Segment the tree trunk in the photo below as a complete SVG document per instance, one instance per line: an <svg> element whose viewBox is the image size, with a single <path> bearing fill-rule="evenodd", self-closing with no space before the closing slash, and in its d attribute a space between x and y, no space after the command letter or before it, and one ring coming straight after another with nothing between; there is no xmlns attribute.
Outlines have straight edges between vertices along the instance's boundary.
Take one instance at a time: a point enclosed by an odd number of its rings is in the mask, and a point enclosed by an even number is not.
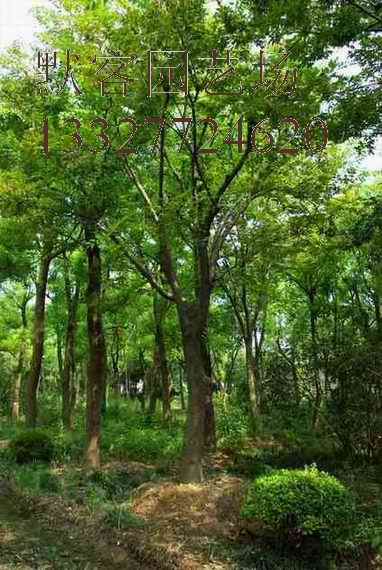
<svg viewBox="0 0 382 570"><path fill-rule="evenodd" d="M22 375L24 366L25 346L25 342L23 338L20 345L18 363L16 369L13 389L13 393L11 411L11 419L15 422L19 421L20 413L20 394L22 382Z"/></svg>
<svg viewBox="0 0 382 570"><path fill-rule="evenodd" d="M11 411L11 415L12 421L19 422L20 412L20 403L22 380L24 370L26 347L27 322L26 313L26 308L28 300L28 296L25 296L20 308L21 310L22 328L19 352L18 364L16 369Z"/></svg>
<svg viewBox="0 0 382 570"><path fill-rule="evenodd" d="M197 305L177 305L181 328L186 372L189 390L187 413L181 471L181 480L186 483L203 481L202 460L205 448L205 437L206 403L208 391L208 379L205 372L204 362L200 340L201 333L206 327L199 326L200 317Z"/></svg>
<svg viewBox="0 0 382 570"><path fill-rule="evenodd" d="M89 355L87 373L87 440L86 459L88 466L96 469L100 467L100 444L101 422L101 409L104 392L106 368L106 351L102 320L101 305L101 261L100 250L95 240L95 233L93 227L85 226L85 238L87 242L88 274L87 307L87 325L89 349Z"/></svg>
<svg viewBox="0 0 382 570"><path fill-rule="evenodd" d="M77 324L77 311L80 289L79 281L76 281L74 293L72 296L69 278L65 273L65 285L68 313L65 341L65 351L62 378L62 419L64 428L70 430L72 426L72 420L73 388L74 390L73 382L75 367L75 339Z"/></svg>
<svg viewBox="0 0 382 570"><path fill-rule="evenodd" d="M158 397L158 393L160 389L160 372L158 362L158 357L157 348L155 345L153 362L153 366L146 370L144 383L145 387L148 397L148 404L147 415L150 419L154 416L156 409L156 405Z"/></svg>
<svg viewBox="0 0 382 570"><path fill-rule="evenodd" d="M314 401L314 405L312 417L312 426L314 430L317 430L319 423L322 398L321 382L320 381L319 372L318 351L316 325L316 314L314 306L315 294L311 289L308 293L309 300L310 322L312 349L312 358L314 382L315 394Z"/></svg>
<svg viewBox="0 0 382 570"><path fill-rule="evenodd" d="M62 341L61 334L58 328L57 327L56 334L56 341L57 355L57 359L59 375L58 386L60 390L63 380L63 366L62 345Z"/></svg>
<svg viewBox="0 0 382 570"><path fill-rule="evenodd" d="M71 392L70 399L70 404L71 418L72 420L74 410L75 410L77 399L77 386L78 382L77 377L78 377L77 368L74 362L74 366L72 374Z"/></svg>
<svg viewBox="0 0 382 570"><path fill-rule="evenodd" d="M51 258L47 255L42 255L39 268L38 277L36 284L36 295L34 311L34 317L31 365L27 381L26 421L27 427L35 428L37 420L37 390L40 377L44 344L45 305L46 290L47 288L48 275Z"/></svg>
<svg viewBox="0 0 382 570"><path fill-rule="evenodd" d="M80 370L78 388L78 395L80 400L83 401L86 397L87 374L87 359L85 356L81 362L80 366Z"/></svg>
<svg viewBox="0 0 382 570"><path fill-rule="evenodd" d="M258 421L258 413L259 415L257 396L257 390L256 383L257 379L256 368L256 364L255 357L253 353L252 336L250 336L245 338L245 348L246 360L247 380L249 392L250 410L252 419L253 427L256 428Z"/></svg>

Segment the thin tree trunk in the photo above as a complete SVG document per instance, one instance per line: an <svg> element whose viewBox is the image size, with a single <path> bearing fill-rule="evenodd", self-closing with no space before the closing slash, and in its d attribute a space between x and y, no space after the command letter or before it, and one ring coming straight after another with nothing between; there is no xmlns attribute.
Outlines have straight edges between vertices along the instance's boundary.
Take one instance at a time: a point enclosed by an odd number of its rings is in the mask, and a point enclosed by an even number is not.
<svg viewBox="0 0 382 570"><path fill-rule="evenodd" d="M15 375L15 380L12 399L11 416L12 420L16 422L19 421L20 415L20 404L22 381L25 363L26 343L27 323L26 312L26 308L29 298L25 296L20 307L21 312L22 328L18 362Z"/></svg>
<svg viewBox="0 0 382 570"><path fill-rule="evenodd" d="M247 336L245 340L246 370L247 370L247 379L249 394L250 406L250 410L254 429L256 428L258 421L258 413L259 415L258 405L256 383L257 379L256 368L256 364L255 357L253 353L252 338L251 336Z"/></svg>
<svg viewBox="0 0 382 570"><path fill-rule="evenodd" d="M154 351L153 364L146 372L144 381L145 389L148 395L148 402L147 417L152 418L155 414L158 395L160 388L160 378L159 359L157 346L155 345Z"/></svg>
<svg viewBox="0 0 382 570"><path fill-rule="evenodd" d="M63 366L62 345L62 341L60 332L57 327L56 334L56 341L57 355L57 359L59 375L59 380L58 382L59 390L61 386L63 381Z"/></svg>
<svg viewBox="0 0 382 570"><path fill-rule="evenodd" d="M312 419L312 426L314 430L317 430L319 424L321 404L322 402L322 395L321 384L319 374L319 368L317 344L316 323L316 315L314 307L314 303L315 295L310 290L309 295L310 327L311 331L312 351L313 371L315 392L314 405Z"/></svg>
<svg viewBox="0 0 382 570"><path fill-rule="evenodd" d="M77 371L77 367L74 362L74 365L72 374L71 393L70 398L70 402L71 420L73 417L73 413L75 409L77 400L77 386L78 382L77 378L78 374Z"/></svg>
<svg viewBox="0 0 382 570"><path fill-rule="evenodd" d="M22 382L22 375L24 366L25 346L23 340L22 340L20 345L18 363L16 368L14 384L13 389L13 393L11 411L11 419L15 422L19 421L20 413L20 394Z"/></svg>
<svg viewBox="0 0 382 570"><path fill-rule="evenodd" d="M378 339L381 340L382 338L382 325L381 308L380 299L379 295L377 291L374 291L372 295L376 323L377 327Z"/></svg>
<svg viewBox="0 0 382 570"><path fill-rule="evenodd" d="M181 409L185 411L186 407L184 393L183 373L183 369L182 365L179 364L179 387L180 393Z"/></svg>
<svg viewBox="0 0 382 570"><path fill-rule="evenodd" d="M106 369L106 351L100 302L101 302L101 259L100 250L95 240L95 233L93 227L85 226L85 238L87 242L88 274L87 307L87 323L89 350L89 354L87 374L87 439L86 459L88 466L96 469L100 467L101 410L104 393Z"/></svg>
<svg viewBox="0 0 382 570"><path fill-rule="evenodd" d="M87 375L87 369L88 367L87 358L84 358L81 363L80 365L79 386L79 396L82 401L86 398Z"/></svg>
<svg viewBox="0 0 382 570"><path fill-rule="evenodd" d="M157 354L157 360L161 379L162 391L163 421L166 423L170 422L171 418L170 380L165 341L163 325L164 310L165 310L164 300L160 299L157 294L154 294L154 306L155 332L155 339Z"/></svg>
<svg viewBox="0 0 382 570"><path fill-rule="evenodd" d="M75 368L75 339L77 324L77 311L80 289L79 281L76 282L74 292L72 296L69 277L65 271L65 285L68 313L65 343L65 350L62 380L62 419L64 428L70 430L72 426L73 380Z"/></svg>
<svg viewBox="0 0 382 570"><path fill-rule="evenodd" d="M45 311L45 301L49 269L51 257L47 255L42 255L39 268L38 277L36 284L36 295L34 311L34 317L31 365L27 381L26 421L27 427L35 428L37 421L37 391L40 377L43 353L44 345Z"/></svg>

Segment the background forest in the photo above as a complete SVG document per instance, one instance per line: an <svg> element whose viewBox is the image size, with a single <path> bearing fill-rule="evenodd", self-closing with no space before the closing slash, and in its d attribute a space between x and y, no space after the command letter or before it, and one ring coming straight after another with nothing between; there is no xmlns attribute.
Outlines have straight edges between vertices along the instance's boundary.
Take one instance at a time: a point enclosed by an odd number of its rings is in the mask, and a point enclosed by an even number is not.
<svg viewBox="0 0 382 570"><path fill-rule="evenodd" d="M368 172L361 165L381 137L381 50L382 13L380 2L342 0L238 0L233 2L194 0L54 0L51 8L35 10L42 29L37 46L13 46L1 54L0 110L0 497L5 539L0 541L6 568L301 568L379 568L382 543L382 240L381 156L375 155L376 170ZM188 52L188 84L182 75ZM36 537L40 545L37 554L30 545Z"/></svg>

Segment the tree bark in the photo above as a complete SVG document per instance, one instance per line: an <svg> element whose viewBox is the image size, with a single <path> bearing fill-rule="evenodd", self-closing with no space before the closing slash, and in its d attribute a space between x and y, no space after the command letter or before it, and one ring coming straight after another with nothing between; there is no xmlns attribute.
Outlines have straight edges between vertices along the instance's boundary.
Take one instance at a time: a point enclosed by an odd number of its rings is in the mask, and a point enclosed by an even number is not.
<svg viewBox="0 0 382 570"><path fill-rule="evenodd" d="M101 408L104 395L106 368L106 349L103 331L101 304L101 256L99 247L96 242L94 228L90 226L85 226L85 237L87 244L88 274L87 305L87 326L89 349L89 355L87 373L87 438L86 461L88 466L96 469L100 467Z"/></svg>
<svg viewBox="0 0 382 570"><path fill-rule="evenodd" d="M36 283L36 295L34 311L33 339L32 342L32 356L31 365L27 381L26 421L27 427L34 428L37 422L37 391L40 377L43 354L44 344L45 312L45 301L49 269L51 258L49 255L42 255L40 262L37 282Z"/></svg>
<svg viewBox="0 0 382 570"><path fill-rule="evenodd" d="M181 471L181 480L186 483L203 481L203 474L202 461L205 449L205 425L206 415L205 411L208 389L208 378L205 372L204 360L201 348L200 337L205 328L200 325L200 314L198 305L194 304L186 305L177 305L181 325L182 339L185 361L185 366L189 390L187 413Z"/></svg>

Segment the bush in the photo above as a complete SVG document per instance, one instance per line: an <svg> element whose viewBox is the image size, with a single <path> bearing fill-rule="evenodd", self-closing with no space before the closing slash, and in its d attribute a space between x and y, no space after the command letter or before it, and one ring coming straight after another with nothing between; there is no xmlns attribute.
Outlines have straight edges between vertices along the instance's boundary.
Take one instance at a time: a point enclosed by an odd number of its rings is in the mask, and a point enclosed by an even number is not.
<svg viewBox="0 0 382 570"><path fill-rule="evenodd" d="M62 490L62 485L60 480L58 476L48 471L42 471L40 474L39 483L39 487L42 492L55 493L60 493Z"/></svg>
<svg viewBox="0 0 382 570"><path fill-rule="evenodd" d="M124 500L130 496L131 491L143 483L152 480L157 477L154 470L148 469L142 472L130 473L128 470L120 468L108 472L102 471L95 471L88 474L85 479L84 483L100 488L105 494L106 500Z"/></svg>
<svg viewBox="0 0 382 570"><path fill-rule="evenodd" d="M71 432L59 431L54 434L55 447L54 460L60 462L69 462L73 460L78 460L83 457L87 435L82 432Z"/></svg>
<svg viewBox="0 0 382 570"><path fill-rule="evenodd" d="M265 531L273 531L283 542L296 547L302 546L306 538L316 538L322 546L337 547L345 544L351 536L355 511L355 503L352 493L338 480L333 476L319 470L314 466L300 470L281 470L275 471L271 474L259 477L250 485L241 513L243 517L255 519Z"/></svg>
<svg viewBox="0 0 382 570"><path fill-rule="evenodd" d="M232 399L228 399L225 403L218 399L215 400L216 420L216 424L219 442L220 447L237 448L243 445L248 436L250 429L250 422L248 414L243 409L243 408Z"/></svg>
<svg viewBox="0 0 382 570"><path fill-rule="evenodd" d="M167 460L175 458L180 452L182 444L182 434L181 430L175 427L166 429L160 427L146 426L137 427L130 425L125 425L117 423L113 423L103 432L102 447L103 451L114 457L121 459L127 457L132 460L156 460L158 459Z"/></svg>
<svg viewBox="0 0 382 570"><path fill-rule="evenodd" d="M9 448L12 456L18 464L29 463L34 461L49 462L52 460L55 450L53 442L50 436L42 430L35 429L22 432L15 436L10 442Z"/></svg>

